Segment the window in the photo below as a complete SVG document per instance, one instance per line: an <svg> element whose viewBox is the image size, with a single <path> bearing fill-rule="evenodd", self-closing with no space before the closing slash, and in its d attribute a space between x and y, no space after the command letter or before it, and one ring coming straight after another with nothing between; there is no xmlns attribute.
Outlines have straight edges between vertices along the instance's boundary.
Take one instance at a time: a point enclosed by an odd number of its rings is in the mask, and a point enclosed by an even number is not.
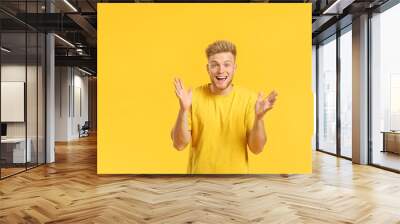
<svg viewBox="0 0 400 224"><path fill-rule="evenodd" d="M398 23L400 20L400 4L399 4L379 14L374 14L371 20L371 86L371 125L372 149L371 158L373 164L397 170L400 170L400 133L392 132L400 129L400 65L399 61L400 55L400 32L398 28Z"/></svg>
<svg viewBox="0 0 400 224"><path fill-rule="evenodd" d="M332 153L336 153L336 36L333 36L323 43L319 45L318 52L318 107L318 149L324 151Z"/></svg>
<svg viewBox="0 0 400 224"><path fill-rule="evenodd" d="M340 154L345 157L352 158L352 36L351 25L342 32L340 39L340 123L340 141L341 145L340 148Z"/></svg>

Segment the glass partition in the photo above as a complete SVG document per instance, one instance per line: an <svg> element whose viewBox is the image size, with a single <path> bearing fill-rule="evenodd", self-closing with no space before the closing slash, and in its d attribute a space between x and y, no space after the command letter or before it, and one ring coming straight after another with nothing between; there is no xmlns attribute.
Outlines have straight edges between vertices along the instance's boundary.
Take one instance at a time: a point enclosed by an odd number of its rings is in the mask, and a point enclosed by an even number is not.
<svg viewBox="0 0 400 224"><path fill-rule="evenodd" d="M1 35L1 45L2 49L1 56L1 107L0 105L1 115L2 134L1 141L1 172L2 178L26 170L26 162L30 162L31 154L29 141L27 145L26 135L27 131L26 118L26 95L27 87L26 82L27 72L26 59L27 61L26 32L3 33Z"/></svg>
<svg viewBox="0 0 400 224"><path fill-rule="evenodd" d="M44 13L43 5L46 1L1 1L0 5L3 9L14 10L13 13L8 14L3 11L0 12L0 44L1 48L0 67L0 79L1 83L0 87L1 99L0 111L1 131L0 158L0 178L2 179L9 176L29 169L45 162L45 61L46 57L45 46L46 42L45 38L45 34L25 23L20 21L15 17L23 16L25 12L32 13Z"/></svg>

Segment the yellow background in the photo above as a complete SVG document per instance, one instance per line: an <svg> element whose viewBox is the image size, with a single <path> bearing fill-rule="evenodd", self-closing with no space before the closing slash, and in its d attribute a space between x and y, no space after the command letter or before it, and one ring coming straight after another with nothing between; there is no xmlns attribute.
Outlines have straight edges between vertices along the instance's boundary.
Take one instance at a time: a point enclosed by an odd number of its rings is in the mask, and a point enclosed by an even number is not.
<svg viewBox="0 0 400 224"><path fill-rule="evenodd" d="M313 121L313 106L311 64L311 4L265 4L261 3L245 4L111 4L103 3L98 5L98 174L173 174L186 173L189 147L180 152L173 149L170 137L170 131L176 119L179 104L174 92L173 77L180 77L187 87L194 87L209 82L206 66L205 48L213 41L221 39L230 40L236 44L238 53L237 58L238 69L234 77L234 84L258 91L269 92L275 88L279 95L274 109L267 113L265 120L268 139L264 152L255 156L250 153L250 173L311 173L311 148Z"/></svg>

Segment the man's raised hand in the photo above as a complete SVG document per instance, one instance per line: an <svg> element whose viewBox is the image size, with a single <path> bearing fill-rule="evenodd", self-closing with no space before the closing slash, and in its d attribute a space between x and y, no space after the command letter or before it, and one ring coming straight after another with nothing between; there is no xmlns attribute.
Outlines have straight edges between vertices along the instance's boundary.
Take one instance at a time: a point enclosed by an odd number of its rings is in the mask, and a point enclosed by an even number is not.
<svg viewBox="0 0 400 224"><path fill-rule="evenodd" d="M256 119L261 120L267 111L271 110L276 100L276 98L278 94L274 91L272 91L264 100L264 95L263 93L259 93L258 96L255 106L255 113Z"/></svg>
<svg viewBox="0 0 400 224"><path fill-rule="evenodd" d="M179 100L181 110L186 111L187 111L190 109L192 102L192 90L190 89L187 91L186 91L182 81L178 78L175 78L174 81L175 88L175 92Z"/></svg>

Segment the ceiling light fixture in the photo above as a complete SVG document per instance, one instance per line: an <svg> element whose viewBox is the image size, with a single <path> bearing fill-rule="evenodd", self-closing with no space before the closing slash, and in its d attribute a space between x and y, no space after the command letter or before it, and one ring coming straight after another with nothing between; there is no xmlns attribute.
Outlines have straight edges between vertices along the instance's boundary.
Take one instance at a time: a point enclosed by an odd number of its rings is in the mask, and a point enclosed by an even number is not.
<svg viewBox="0 0 400 224"><path fill-rule="evenodd" d="M69 0L64 0L64 1L74 12L78 12L78 10L69 2L67 1Z"/></svg>
<svg viewBox="0 0 400 224"><path fill-rule="evenodd" d="M1 47L1 51L3 51L7 53L10 53L12 51L4 47Z"/></svg>
<svg viewBox="0 0 400 224"><path fill-rule="evenodd" d="M84 73L89 75L92 76L93 74L89 72L78 67L78 71L79 70Z"/></svg>
<svg viewBox="0 0 400 224"><path fill-rule="evenodd" d="M75 45L74 45L65 39L60 36L56 34L53 35L68 45L74 48L75 48Z"/></svg>
<svg viewBox="0 0 400 224"><path fill-rule="evenodd" d="M328 14L342 14L344 9L353 3L356 0L337 0L326 9L321 13L325 15Z"/></svg>

